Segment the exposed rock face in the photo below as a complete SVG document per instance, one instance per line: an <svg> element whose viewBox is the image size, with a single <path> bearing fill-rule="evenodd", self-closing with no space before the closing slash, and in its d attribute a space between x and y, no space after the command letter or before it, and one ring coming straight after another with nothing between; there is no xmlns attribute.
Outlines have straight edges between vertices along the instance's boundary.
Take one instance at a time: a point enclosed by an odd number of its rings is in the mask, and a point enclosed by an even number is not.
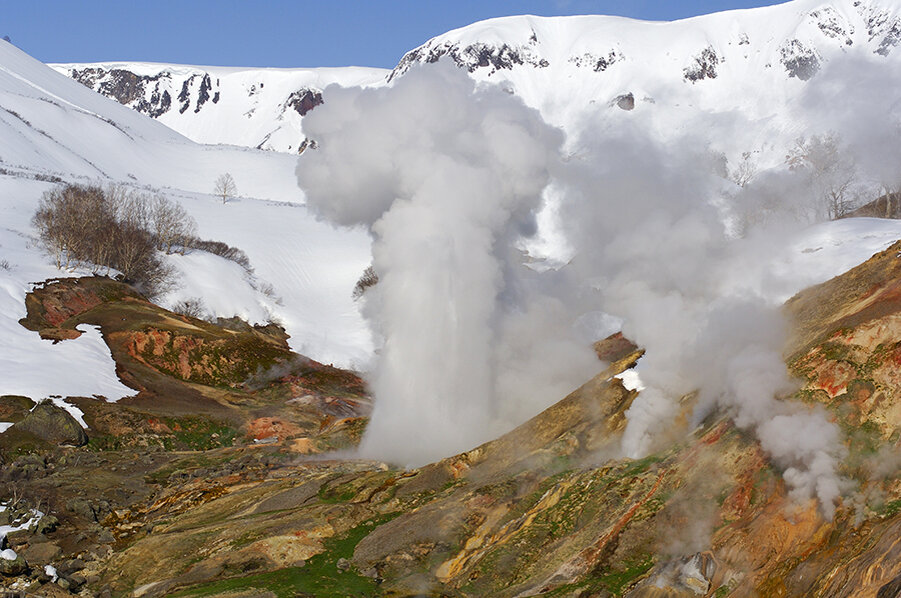
<svg viewBox="0 0 901 598"><path fill-rule="evenodd" d="M87 445L88 437L81 425L64 409L49 401L40 402L24 419L13 426L49 442L76 446Z"/></svg>
<svg viewBox="0 0 901 598"><path fill-rule="evenodd" d="M855 1L854 5L858 12L864 19L869 41L879 44L873 52L887 57L895 47L901 44L901 17L895 16L886 9L882 8L871 2Z"/></svg>
<svg viewBox="0 0 901 598"><path fill-rule="evenodd" d="M285 106L294 110L301 116L305 116L310 110L323 103L322 94L320 91L312 89L302 89L292 93L285 102Z"/></svg>
<svg viewBox="0 0 901 598"><path fill-rule="evenodd" d="M534 48L538 41L533 31L533 35L526 44L505 43L498 45L483 43L476 43L464 46L448 42L444 43L433 43L435 40L406 54L391 73L389 80L406 72L416 62L434 63L446 55L458 66L472 73L478 70L484 70L489 75L501 70L511 70L516 66L528 65L533 67L542 68L549 66L549 62L538 54Z"/></svg>
<svg viewBox="0 0 901 598"><path fill-rule="evenodd" d="M801 42L797 40L791 40L780 49L781 57L781 62L788 73L789 77L795 77L803 81L811 79L820 69L820 58L815 50L807 47Z"/></svg>
<svg viewBox="0 0 901 598"><path fill-rule="evenodd" d="M712 46L708 46L695 57L692 64L684 68L683 73L684 80L694 83L706 79L715 79L717 75L716 67L721 61L716 52Z"/></svg>
<svg viewBox="0 0 901 598"><path fill-rule="evenodd" d="M622 61L624 57L615 50L612 50L605 55L597 55L590 53L586 53L580 56L571 57L569 61L578 67L590 68L595 72L603 72L616 63Z"/></svg>
<svg viewBox="0 0 901 598"><path fill-rule="evenodd" d="M210 127L219 118L216 107L222 101L232 113L236 104L245 117L254 121L248 129L249 138L242 144L260 149L275 149L281 151L297 151L304 140L297 119L323 103L321 88L311 85L300 85L290 88L276 78L275 93L262 81L245 84L246 75L237 74L235 80L220 77L217 71L206 72L200 67L181 67L137 65L131 70L124 65L66 65L64 73L86 86L152 118L158 119L189 137L202 136L194 140L204 143L217 142L217 127ZM234 123L220 122L221 127L235 132L246 126L244 122ZM298 82L317 78L302 72L295 77ZM225 138L226 144L242 138L238 132Z"/></svg>
<svg viewBox="0 0 901 598"><path fill-rule="evenodd" d="M89 67L81 69L72 69L69 74L73 78L86 86L115 100L153 118L157 118L169 111L172 105L172 98L168 89L164 88L160 81L165 78L163 74L151 75L138 75L126 69L112 69L107 71L99 67Z"/></svg>

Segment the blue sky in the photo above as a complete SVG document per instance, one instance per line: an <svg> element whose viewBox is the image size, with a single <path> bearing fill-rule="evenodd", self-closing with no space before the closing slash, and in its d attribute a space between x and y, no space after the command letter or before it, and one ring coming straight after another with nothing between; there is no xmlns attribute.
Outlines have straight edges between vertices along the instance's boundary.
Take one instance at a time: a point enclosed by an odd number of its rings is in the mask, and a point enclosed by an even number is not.
<svg viewBox="0 0 901 598"><path fill-rule="evenodd" d="M486 18L516 14L558 15L577 14L612 14L652 20L670 20L718 11L781 3L773 0L505 0L454 0L450 1L408 0L357 1L333 0L316 1L162 0L139 1L135 0L0 0L0 36L8 35L14 44L43 62L146 61L209 65L295 67L360 65L392 68L404 53L440 33Z"/></svg>

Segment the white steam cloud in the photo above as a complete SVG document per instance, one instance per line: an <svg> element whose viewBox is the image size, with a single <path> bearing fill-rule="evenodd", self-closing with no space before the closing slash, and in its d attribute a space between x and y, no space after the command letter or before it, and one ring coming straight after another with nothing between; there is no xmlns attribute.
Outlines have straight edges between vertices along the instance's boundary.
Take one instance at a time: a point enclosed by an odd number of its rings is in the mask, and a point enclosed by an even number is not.
<svg viewBox="0 0 901 598"><path fill-rule="evenodd" d="M783 233L784 221L798 206L765 206L775 218L747 219L760 195L745 191L724 204L723 187L708 146L693 139L662 143L625 121L614 127L586 122L581 136L567 143L568 158L562 161L563 135L498 87L476 85L459 69L441 63L412 70L389 87L374 89L326 89L326 103L305 118L305 132L319 143L319 149L302 157L297 174L311 206L336 224L365 226L372 234L374 267L381 280L366 296L365 314L383 341L370 380L377 402L360 450L365 454L407 464L422 463L468 449L533 415L599 370L588 343L574 333L574 321L595 309L623 319L623 333L647 350L639 368L645 388L631 406L622 445L624 456L639 457L662 446L678 428L683 396L698 392L694 423L715 409L728 412L741 428L752 430L784 475L794 498L817 497L829 518L844 484L837 471L842 455L840 434L825 412L784 401L795 388L782 359L786 331L778 307L757 294L755 282L742 281L735 271L754 261L754 252ZM574 258L566 268L542 273L525 268L519 246L536 232L536 215L552 185L559 228ZM736 238L734 222L740 217L742 238Z"/></svg>
<svg viewBox="0 0 901 598"><path fill-rule="evenodd" d="M690 139L667 144L652 141L638 128L628 128L615 135L582 137L576 159L570 162L561 175L571 186L561 212L582 278L595 281L603 310L624 320L623 333L647 350L639 369L645 387L630 407L622 445L625 456L640 457L664 445L682 412L681 399L697 390L698 400L692 419L696 424L713 410L726 410L741 428L753 430L767 453L785 472L785 479L795 499L818 497L826 517L831 517L843 483L837 471L843 453L838 430L825 413L779 400L797 388L789 377L782 356L786 332L779 308L754 292L754 282L735 283L735 269L743 267L766 239L776 243L794 206L784 204L777 232L758 227L745 238L735 238L726 227L722 206L712 199L719 197L722 183L704 163L705 145Z"/></svg>
<svg viewBox="0 0 901 598"><path fill-rule="evenodd" d="M381 281L367 293L365 314L383 341L370 381L377 402L360 450L365 454L407 464L419 464L468 449L536 413L594 373L598 366L586 343L578 344L572 330L572 315L558 299L540 289L542 277L521 265L522 257L515 244L536 232L535 216L563 140L562 132L545 124L538 113L494 86L477 87L469 77L447 64L414 69L388 89L326 89L327 102L304 120L305 133L318 140L320 149L301 159L297 174L311 206L337 224L365 226L373 236L373 265Z"/></svg>

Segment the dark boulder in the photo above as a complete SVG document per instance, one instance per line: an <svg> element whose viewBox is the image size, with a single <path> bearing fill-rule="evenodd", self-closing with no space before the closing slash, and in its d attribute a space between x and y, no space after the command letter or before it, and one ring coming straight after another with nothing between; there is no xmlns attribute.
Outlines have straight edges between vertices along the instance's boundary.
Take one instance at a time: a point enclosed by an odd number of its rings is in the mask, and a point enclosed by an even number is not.
<svg viewBox="0 0 901 598"><path fill-rule="evenodd" d="M21 421L16 423L14 427L49 442L77 446L82 446L88 443L87 434L75 418L64 409L49 401L44 401L39 404L27 415Z"/></svg>
<svg viewBox="0 0 901 598"><path fill-rule="evenodd" d="M23 574L28 570L28 566L23 556L17 555L15 559L0 558L0 575L10 577L14 577Z"/></svg>

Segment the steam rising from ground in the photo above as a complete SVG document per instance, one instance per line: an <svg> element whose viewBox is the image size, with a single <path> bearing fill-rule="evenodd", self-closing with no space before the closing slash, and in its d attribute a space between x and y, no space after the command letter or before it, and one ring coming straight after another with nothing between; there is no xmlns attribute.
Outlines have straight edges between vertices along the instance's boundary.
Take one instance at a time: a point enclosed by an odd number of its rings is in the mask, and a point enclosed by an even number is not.
<svg viewBox="0 0 901 598"><path fill-rule="evenodd" d="M836 471L842 452L838 430L825 414L779 400L797 388L789 378L782 357L786 330L779 309L754 291L755 284L736 283L735 269L742 268L762 242L777 242L786 218L781 218L779 230L751 229L745 238L733 238L726 226L722 207L711 199L720 196L722 183L704 163L705 146L690 139L667 145L652 141L636 128L601 138L588 136L579 141L578 158L568 163L562 175L571 187L561 212L582 278L594 281L604 311L624 319L623 333L647 350L639 367L645 388L630 407L622 445L626 456L640 457L664 445L684 414L680 400L697 390L699 399L688 424L696 424L713 410L727 410L739 427L754 430L763 448L785 472L785 478L795 498L819 497L825 514L830 517L842 484ZM740 208L741 197L735 197L731 209ZM792 214L793 206L784 205L784 215Z"/></svg>
<svg viewBox="0 0 901 598"><path fill-rule="evenodd" d="M538 289L535 274L523 267L514 243L536 231L535 215L563 139L561 132L545 124L538 114L495 86L480 87L452 66L440 65L414 70L390 88L361 90L327 89L328 102L304 121L305 132L319 142L320 148L300 162L298 174L310 205L338 224L365 226L373 236L373 265L381 281L367 293L365 314L384 341L370 380L376 399L373 415L360 449L363 453L407 464L419 464L469 449L535 413L594 373L598 365L588 350L575 344L570 325L573 317L559 301ZM539 338L555 348L536 346Z"/></svg>
<svg viewBox="0 0 901 598"><path fill-rule="evenodd" d="M336 224L365 226L372 233L374 266L381 282L367 293L366 316L384 340L371 379L377 403L361 449L365 454L408 464L424 462L470 448L536 413L599 370L589 344L574 334L573 322L593 308L623 319L623 333L647 350L640 367L645 387L630 409L622 446L624 455L636 458L660 447L686 415L679 399L698 391L698 407L686 423L697 423L713 410L728 410L741 428L753 429L798 499L817 495L828 517L842 486L836 471L841 455L839 433L826 414L779 400L794 391L781 355L786 331L778 310L734 274L777 233L753 221L741 230L747 237L738 240L727 225L753 196L740 194L724 207L722 185L706 145L690 139L664 145L627 124L615 130L587 122L581 138L567 141L568 158L561 162L563 136L517 100L494 86L479 87L458 69L440 64L412 70L388 89L326 89L327 102L305 118L305 132L319 142L319 149L302 158L297 173L310 205ZM542 194L553 181L561 230L574 257L568 267L542 274L523 267L518 245L535 234Z"/></svg>

